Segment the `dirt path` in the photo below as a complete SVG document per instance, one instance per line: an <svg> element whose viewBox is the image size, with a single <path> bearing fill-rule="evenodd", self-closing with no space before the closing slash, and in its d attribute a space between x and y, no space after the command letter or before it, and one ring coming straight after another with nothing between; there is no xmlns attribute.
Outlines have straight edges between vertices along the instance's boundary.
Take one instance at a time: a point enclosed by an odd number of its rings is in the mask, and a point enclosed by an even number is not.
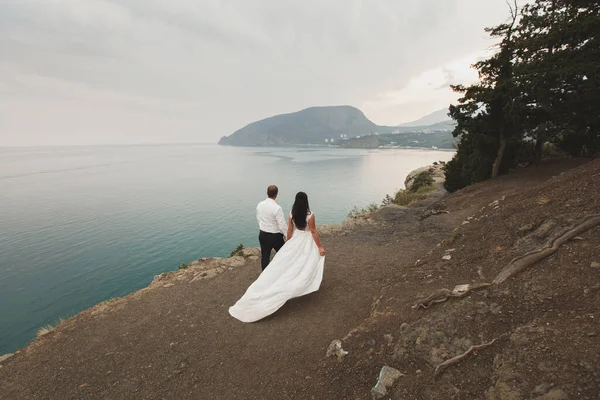
<svg viewBox="0 0 600 400"><path fill-rule="evenodd" d="M339 392L321 371L331 362L325 359L325 351L332 340L343 337L369 315L372 304L384 284L397 273L399 268L430 248L449 228L438 226L425 232L417 222L417 212L392 209L379 217L383 222L340 234L324 235L323 241L328 253L323 284L319 292L289 302L273 316L254 324L242 324L228 315L227 308L235 302L259 273L259 261L254 261L239 269L222 273L211 279L151 290L99 318L83 314L63 325L5 363L0 370L0 399L36 398L45 399L85 398L89 399L178 398L235 399L338 398Z"/></svg>
<svg viewBox="0 0 600 400"><path fill-rule="evenodd" d="M259 273L259 260L238 269L221 273L213 278L149 290L138 296L131 296L109 312L96 316L84 312L3 363L0 369L0 399L289 399L328 399L365 398L376 377L373 365L346 362L342 369L334 361L325 359L325 351L332 340L342 338L369 318L376 300L396 283L404 281L403 292L394 296L412 300L430 278L423 275L417 282L406 282L406 272L475 209L499 194L514 191L519 185L536 183L574 165L566 164L544 174L528 173L518 180L498 180L496 190L478 192L476 187L451 204L451 213L434 218L419 219L427 203L413 209L387 208L373 215L373 221L345 231L322 236L328 253L323 284L319 292L291 301L271 317L254 324L242 324L228 315L227 308L235 302ZM351 348L353 352L369 355L368 349Z"/></svg>

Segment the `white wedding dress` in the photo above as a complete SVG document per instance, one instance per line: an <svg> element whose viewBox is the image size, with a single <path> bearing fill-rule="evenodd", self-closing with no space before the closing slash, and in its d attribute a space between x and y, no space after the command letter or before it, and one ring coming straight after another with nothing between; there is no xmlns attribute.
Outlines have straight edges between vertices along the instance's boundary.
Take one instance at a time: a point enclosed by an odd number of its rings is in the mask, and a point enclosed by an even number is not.
<svg viewBox="0 0 600 400"><path fill-rule="evenodd" d="M317 291L321 283L323 274L325 257L320 255L318 248L314 241L308 225L309 220L314 214L307 215L307 225L304 231L294 228L292 236L276 254L272 261L234 306L229 308L229 313L238 320L249 323L257 321L277 311L287 300Z"/></svg>

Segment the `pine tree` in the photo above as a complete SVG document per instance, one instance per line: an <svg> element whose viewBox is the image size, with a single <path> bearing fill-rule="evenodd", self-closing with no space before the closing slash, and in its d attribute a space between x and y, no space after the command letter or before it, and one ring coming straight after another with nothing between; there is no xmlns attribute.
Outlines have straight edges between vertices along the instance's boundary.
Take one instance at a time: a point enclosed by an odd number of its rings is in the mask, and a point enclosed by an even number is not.
<svg viewBox="0 0 600 400"><path fill-rule="evenodd" d="M581 0L537 0L523 8L522 18L519 24L516 43L518 59L515 68L515 75L520 90L527 103L527 129L531 138L536 141L536 150L533 161L539 162L541 158L541 149L545 141L553 142L573 155L592 155L600 151L599 118L600 94L598 90L600 73L600 2Z"/></svg>
<svg viewBox="0 0 600 400"><path fill-rule="evenodd" d="M457 152L446 168L446 189L451 191L488 178L494 178L523 161L541 162L543 145L549 141L573 156L594 156L600 153L600 0L534 0L518 13L516 1L511 8L511 18L508 23L486 30L492 37L501 38L496 54L474 65L479 74L479 82L470 86L452 86L453 90L462 94L457 105L449 106L450 115L457 123L453 135L458 139Z"/></svg>
<svg viewBox="0 0 600 400"><path fill-rule="evenodd" d="M486 30L492 37L503 38L499 44L499 51L488 59L476 63L473 67L478 71L479 82L467 87L460 85L452 86L453 91L463 94L456 105L450 105L449 114L457 123L452 136L459 138L457 154L447 166L446 179L446 189L452 191L472 183L490 178L496 178L502 170L507 169L507 151L522 139L518 121L520 104L516 100L516 88L513 76L513 66L515 54L514 36L518 15L516 3L511 9L511 18L509 22Z"/></svg>

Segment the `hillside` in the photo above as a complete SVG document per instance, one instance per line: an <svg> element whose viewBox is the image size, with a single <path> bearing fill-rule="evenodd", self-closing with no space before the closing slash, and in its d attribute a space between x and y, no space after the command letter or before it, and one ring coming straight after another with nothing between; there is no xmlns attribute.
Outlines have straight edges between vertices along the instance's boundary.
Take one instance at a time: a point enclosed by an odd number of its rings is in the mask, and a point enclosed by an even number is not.
<svg viewBox="0 0 600 400"><path fill-rule="evenodd" d="M312 107L297 112L270 117L250 124L238 130L231 135L221 138L219 144L224 145L247 146L274 146L308 144L325 144L325 139L334 138L339 138L342 133L350 136L362 135L382 129L371 121L358 109L350 106L333 106L331 107Z"/></svg>
<svg viewBox="0 0 600 400"><path fill-rule="evenodd" d="M434 133L438 131L445 131L448 137L436 136L423 138L427 143L427 148L433 145L441 148L446 147L451 138L449 133L455 125L450 121L437 122L429 125L394 127L377 125L368 119L359 109L349 106L333 106L329 107L313 107L292 113L278 115L252 123L228 136L221 137L219 145L244 146L286 146L315 144L320 145L331 144L334 138L336 146L342 144L341 135L346 135L347 139L376 133L380 134L403 133ZM401 141L406 142L415 139L406 137ZM362 143L358 141L353 145L344 147L357 147L356 143Z"/></svg>
<svg viewBox="0 0 600 400"><path fill-rule="evenodd" d="M406 208L391 206L335 227L320 226L323 244L328 252L323 283L319 292L293 300L269 318L254 324L241 324L226 312L261 271L255 248L228 259L199 259L188 268L156 277L150 287L126 297L105 302L66 321L24 349L0 361L0 400L34 398L143 399L369 399L384 365L396 370L383 399L596 399L600 389L600 326L597 321L600 309L600 160L562 159L532 167L446 195L438 190L429 199ZM338 340L348 354L340 359L325 357L331 341ZM516 265L524 268L507 280L497 279Z"/></svg>

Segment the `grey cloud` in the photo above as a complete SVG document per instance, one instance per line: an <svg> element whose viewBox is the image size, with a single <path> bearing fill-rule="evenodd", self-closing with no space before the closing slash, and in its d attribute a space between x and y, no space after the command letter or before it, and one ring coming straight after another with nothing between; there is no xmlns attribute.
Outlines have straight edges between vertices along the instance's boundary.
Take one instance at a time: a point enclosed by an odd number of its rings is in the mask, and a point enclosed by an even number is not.
<svg viewBox="0 0 600 400"><path fill-rule="evenodd" d="M118 1L110 0L116 4L128 10L134 17L152 20L176 30L180 30L206 40L229 46L244 46L255 47L260 43L256 43L257 37L252 35L251 31L240 30L240 26L235 24L235 19L239 20L239 15L233 10L229 10L229 16L238 17L231 20L224 18L217 19L220 13L224 13L223 3L217 2L220 7L209 9L202 9L202 2L188 2L188 6L196 6L182 9L175 7L170 3L153 0L130 0ZM226 23L219 26L219 22Z"/></svg>
<svg viewBox="0 0 600 400"><path fill-rule="evenodd" d="M137 119L145 107L154 119L161 118L161 104L165 104L164 124L169 125L175 108L179 126L197 126L193 130L182 132L175 140L186 141L218 138L253 120L314 105L343 104L358 105L389 90L400 88L421 72L488 47L482 28L504 20L504 0L386 0L372 1L350 0L308 1L278 0L232 0L227 2L212 0L8 0L0 13L0 66L5 73L0 75L0 102L17 97L38 107L45 101L61 100L65 108L71 102L94 104L111 96L94 96L93 92L110 93L120 100L115 106L121 116L130 102ZM70 131L69 119L52 121L58 131ZM18 82L35 81L44 82L53 82L50 87L26 87ZM27 121L13 120L10 126L27 126Z"/></svg>

